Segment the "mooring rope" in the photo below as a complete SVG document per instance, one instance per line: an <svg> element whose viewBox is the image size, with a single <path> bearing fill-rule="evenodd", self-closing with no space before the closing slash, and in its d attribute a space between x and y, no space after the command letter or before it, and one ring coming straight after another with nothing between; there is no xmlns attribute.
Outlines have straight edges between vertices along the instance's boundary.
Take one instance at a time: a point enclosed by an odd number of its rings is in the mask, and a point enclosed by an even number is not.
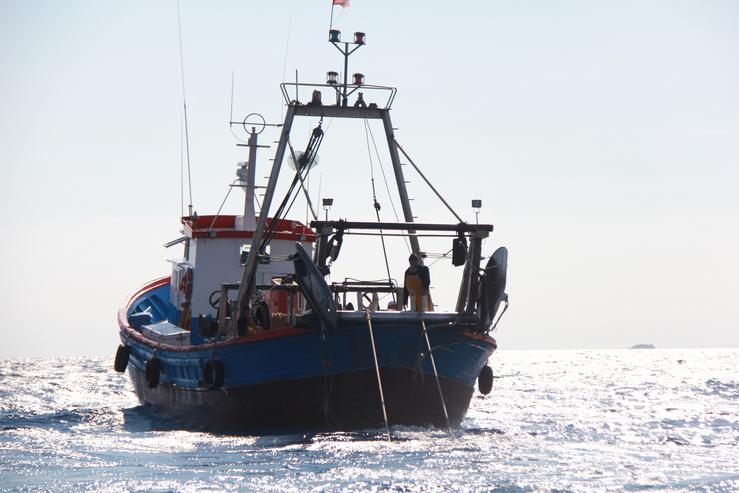
<svg viewBox="0 0 739 493"><path fill-rule="evenodd" d="M381 403L385 423L387 438L390 443L391 440L388 418L385 404L383 391L379 369L379 366L376 349L371 321L370 310L366 308L366 320L367 320L375 366Z"/></svg>
<svg viewBox="0 0 739 493"><path fill-rule="evenodd" d="M445 402L443 395L437 370L433 353L431 348L425 321L421 319L422 328L429 353L430 359L436 382L442 406L443 411L446 421L449 433L451 438L453 439L455 438L451 427L449 418Z"/></svg>

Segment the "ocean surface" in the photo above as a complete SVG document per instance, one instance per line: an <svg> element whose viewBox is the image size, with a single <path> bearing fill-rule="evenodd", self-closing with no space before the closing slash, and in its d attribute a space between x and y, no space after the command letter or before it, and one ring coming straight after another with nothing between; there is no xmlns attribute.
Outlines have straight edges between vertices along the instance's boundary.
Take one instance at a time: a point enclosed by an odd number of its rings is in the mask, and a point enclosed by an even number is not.
<svg viewBox="0 0 739 493"><path fill-rule="evenodd" d="M0 360L0 491L281 491L514 491L739 491L739 350L657 350L557 351L499 351L490 359L496 378L492 393L485 397L476 392L467 417L453 439L440 429L392 427L393 442L387 443L382 430L278 436L226 436L180 430L137 401L127 377L112 371L112 358Z"/></svg>

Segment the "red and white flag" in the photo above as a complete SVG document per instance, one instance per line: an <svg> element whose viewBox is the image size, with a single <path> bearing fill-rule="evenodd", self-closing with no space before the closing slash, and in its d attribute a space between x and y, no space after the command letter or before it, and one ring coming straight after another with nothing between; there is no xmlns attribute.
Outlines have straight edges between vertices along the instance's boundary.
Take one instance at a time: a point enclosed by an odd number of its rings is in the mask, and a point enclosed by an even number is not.
<svg viewBox="0 0 739 493"><path fill-rule="evenodd" d="M344 8L348 8L350 5L350 0L332 0L332 5L338 5Z"/></svg>

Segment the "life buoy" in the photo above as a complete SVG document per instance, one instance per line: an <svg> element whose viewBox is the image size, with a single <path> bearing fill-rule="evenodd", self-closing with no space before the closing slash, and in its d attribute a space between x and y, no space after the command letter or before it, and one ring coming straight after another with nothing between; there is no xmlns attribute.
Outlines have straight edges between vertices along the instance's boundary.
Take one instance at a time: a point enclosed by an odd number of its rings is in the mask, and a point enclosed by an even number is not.
<svg viewBox="0 0 739 493"><path fill-rule="evenodd" d="M340 231L331 238L328 243L328 247L329 257L331 258L332 262L336 261L340 253L341 248L343 243L343 231Z"/></svg>
<svg viewBox="0 0 739 493"><path fill-rule="evenodd" d="M130 355L130 347L123 345L119 345L115 357L114 366L114 370L117 372L122 373L126 370Z"/></svg>
<svg viewBox="0 0 739 493"><path fill-rule="evenodd" d="M184 269L181 279L179 289L183 294L186 301L189 301L191 297L193 284L193 277L191 268Z"/></svg>
<svg viewBox="0 0 739 493"><path fill-rule="evenodd" d="M146 381L149 388L155 388L158 386L160 378L160 368L161 364L159 358L153 357L146 363L145 372Z"/></svg>
<svg viewBox="0 0 739 493"><path fill-rule="evenodd" d="M225 368L222 362L217 360L209 360L205 362L203 369L203 382L208 389L213 390L220 388L224 382L224 378Z"/></svg>
<svg viewBox="0 0 739 493"><path fill-rule="evenodd" d="M485 395L489 394L492 389L494 378L493 372L490 366L486 365L481 369L478 379L478 388L481 393Z"/></svg>

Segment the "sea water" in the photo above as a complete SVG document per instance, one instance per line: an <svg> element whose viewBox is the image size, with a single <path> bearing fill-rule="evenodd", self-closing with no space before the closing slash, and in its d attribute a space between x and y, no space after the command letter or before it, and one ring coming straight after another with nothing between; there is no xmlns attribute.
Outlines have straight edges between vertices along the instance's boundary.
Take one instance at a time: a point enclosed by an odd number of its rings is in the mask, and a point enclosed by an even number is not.
<svg viewBox="0 0 739 493"><path fill-rule="evenodd" d="M443 429L392 427L392 442L387 442L383 429L280 436L228 436L182 430L136 400L127 377L112 371L112 358L0 360L0 490L5 491L477 491L739 491L739 349L706 350L498 351L490 361L496 375L493 391L487 397L475 392L467 417L451 438Z"/></svg>

